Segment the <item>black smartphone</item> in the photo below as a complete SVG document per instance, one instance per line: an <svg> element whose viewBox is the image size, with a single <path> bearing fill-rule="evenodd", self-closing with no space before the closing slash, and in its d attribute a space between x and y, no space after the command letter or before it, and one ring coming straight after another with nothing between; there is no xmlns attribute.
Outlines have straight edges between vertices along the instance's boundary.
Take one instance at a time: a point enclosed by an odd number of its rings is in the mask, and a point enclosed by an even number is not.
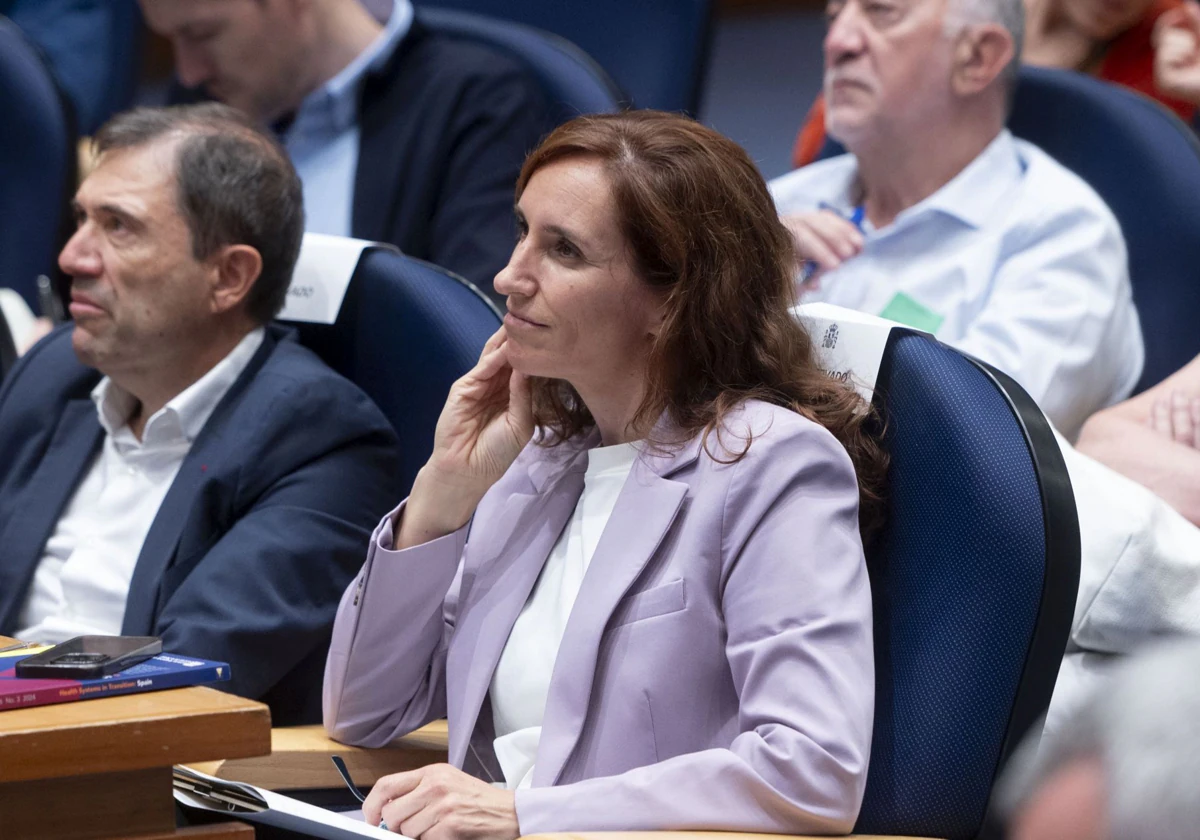
<svg viewBox="0 0 1200 840"><path fill-rule="evenodd" d="M17 678L60 679L75 680L96 679L122 671L162 652L162 642L160 637L144 637L91 635L77 637L15 663L15 673Z"/></svg>

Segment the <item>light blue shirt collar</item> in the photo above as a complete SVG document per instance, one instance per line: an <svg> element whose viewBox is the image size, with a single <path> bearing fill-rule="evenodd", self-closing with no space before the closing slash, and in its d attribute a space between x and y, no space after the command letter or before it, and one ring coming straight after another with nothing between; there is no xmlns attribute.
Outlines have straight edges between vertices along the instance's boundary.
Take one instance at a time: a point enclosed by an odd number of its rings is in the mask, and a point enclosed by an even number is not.
<svg viewBox="0 0 1200 840"><path fill-rule="evenodd" d="M1000 204L1001 197L1019 183L1025 168L1011 133L1005 128L968 166L935 193L900 215L915 215L920 212L939 212L958 219L973 228L982 228Z"/></svg>
<svg viewBox="0 0 1200 840"><path fill-rule="evenodd" d="M1011 133L1004 128L976 158L941 188L928 197L898 214L888 230L905 226L910 220L934 213L946 215L976 229L983 227L999 204L1002 196L1019 182L1025 167ZM849 158L855 162L844 169L842 182L826 205L847 217L851 216L857 204L862 202L858 181L857 160Z"/></svg>
<svg viewBox="0 0 1200 840"><path fill-rule="evenodd" d="M384 30L368 47L336 75L304 99L297 110L295 120L287 131L289 139L301 133L333 136L354 126L357 122L360 90L367 75L380 69L389 61L400 43L411 27L415 13L410 0L393 0Z"/></svg>

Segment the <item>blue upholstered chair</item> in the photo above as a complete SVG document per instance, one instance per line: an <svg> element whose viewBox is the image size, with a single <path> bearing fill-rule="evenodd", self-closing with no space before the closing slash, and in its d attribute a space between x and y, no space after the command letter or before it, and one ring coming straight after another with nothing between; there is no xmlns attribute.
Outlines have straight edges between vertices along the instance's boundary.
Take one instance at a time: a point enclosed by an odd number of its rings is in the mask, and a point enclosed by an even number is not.
<svg viewBox="0 0 1200 840"><path fill-rule="evenodd" d="M619 110L623 95L605 71L583 51L569 41L545 31L518 23L454 10L422 8L419 12L420 20L433 30L483 43L508 54L521 61L542 84L551 107L555 123L561 123L581 114L614 112Z"/></svg>
<svg viewBox="0 0 1200 840"><path fill-rule="evenodd" d="M334 325L296 324L301 342L318 354L327 364L362 388L390 420L400 438L401 466L405 492L432 451L434 427L452 383L475 364L486 340L500 325L500 315L484 295L467 281L435 265L402 255L389 247L370 247L363 252Z"/></svg>
<svg viewBox="0 0 1200 840"><path fill-rule="evenodd" d="M565 2L561 0L416 0L421 8L442 7L482 14L522 23L555 33L576 44L608 71L637 107L697 113L711 39L713 0L606 0L602 2Z"/></svg>
<svg viewBox="0 0 1200 840"><path fill-rule="evenodd" d="M6 18L0 17L0 114L4 115L0 123L0 285L17 290L36 313L37 309L36 277L40 274L55 276L58 250L65 239L69 220L68 203L74 189L76 165L76 141L67 105L40 56L17 27Z"/></svg>
<svg viewBox="0 0 1200 840"><path fill-rule="evenodd" d="M108 40L109 54L106 58L110 75L110 82L100 109L100 120L105 121L114 114L132 106L140 78L146 30L138 0L108 0L107 4L111 18L111 27Z"/></svg>
<svg viewBox="0 0 1200 840"><path fill-rule="evenodd" d="M1080 547L1074 500L1062 457L1046 420L1028 395L1009 378L927 336L901 329L892 331L876 386L875 403L885 424L885 443L890 454L888 523L867 554L875 609L876 715L866 794L855 832L960 839L980 837L998 773L1015 746L1047 709L1068 636L1078 587Z"/></svg>
<svg viewBox="0 0 1200 840"><path fill-rule="evenodd" d="M1036 144L1087 181L1108 204L1120 222L1127 242L1133 294L1142 322L1147 357L1138 391L1154 385L1200 354L1200 141L1190 128L1167 109L1141 95L1079 73L1024 67L1009 124L1014 134Z"/></svg>
<svg viewBox="0 0 1200 840"><path fill-rule="evenodd" d="M1015 135L1039 146L1084 180L1104 199L1120 223L1127 243L1133 296L1140 315L1145 345L1145 364L1137 392L1158 383L1200 353L1200 183L1200 144L1194 132L1171 112L1144 96L1076 72L1023 66L1008 126ZM819 157L823 159L845 152L839 144L828 137Z"/></svg>
<svg viewBox="0 0 1200 840"><path fill-rule="evenodd" d="M137 0L0 0L0 13L8 16L40 50L72 107L76 127L81 134L90 135L113 114L129 107L132 103L142 65L143 21Z"/></svg>

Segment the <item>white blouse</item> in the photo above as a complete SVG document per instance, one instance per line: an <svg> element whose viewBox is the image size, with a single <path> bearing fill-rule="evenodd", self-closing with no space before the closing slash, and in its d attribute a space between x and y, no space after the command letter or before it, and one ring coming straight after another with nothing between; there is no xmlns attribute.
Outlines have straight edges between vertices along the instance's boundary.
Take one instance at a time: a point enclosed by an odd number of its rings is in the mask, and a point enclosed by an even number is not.
<svg viewBox="0 0 1200 840"><path fill-rule="evenodd" d="M490 692L495 734L494 749L502 770L506 789L530 788L552 672L562 637L585 573L638 452L636 443L628 443L590 449L583 491L572 514L555 545L524 608L516 620L493 675Z"/></svg>

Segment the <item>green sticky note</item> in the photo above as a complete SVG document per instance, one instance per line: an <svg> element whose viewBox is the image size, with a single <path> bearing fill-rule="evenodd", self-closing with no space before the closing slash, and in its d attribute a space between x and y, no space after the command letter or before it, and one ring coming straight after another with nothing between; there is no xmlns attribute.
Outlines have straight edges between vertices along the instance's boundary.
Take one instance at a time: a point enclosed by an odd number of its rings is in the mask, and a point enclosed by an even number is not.
<svg viewBox="0 0 1200 840"><path fill-rule="evenodd" d="M898 292L880 313L879 316L935 335L945 317L928 308L912 297L902 292Z"/></svg>

